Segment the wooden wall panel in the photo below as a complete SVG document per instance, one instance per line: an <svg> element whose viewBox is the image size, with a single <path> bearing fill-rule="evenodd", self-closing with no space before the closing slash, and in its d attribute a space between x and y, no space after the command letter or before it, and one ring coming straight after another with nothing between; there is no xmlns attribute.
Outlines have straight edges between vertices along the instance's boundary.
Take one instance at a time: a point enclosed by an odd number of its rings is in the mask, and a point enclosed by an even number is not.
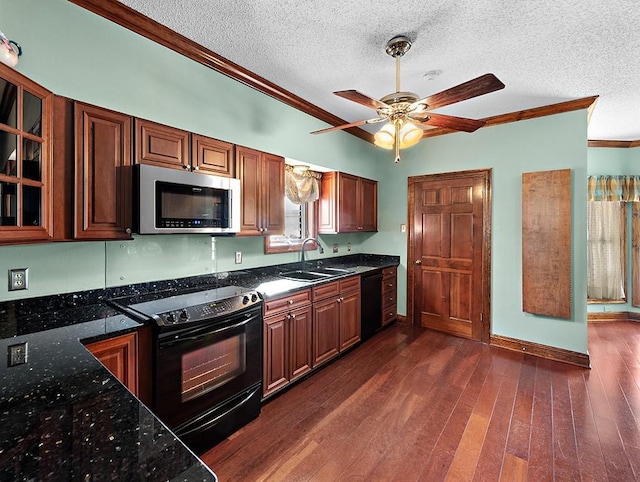
<svg viewBox="0 0 640 482"><path fill-rule="evenodd" d="M526 173L522 174L522 245L523 311L536 314L562 318L571 318L571 169Z"/></svg>

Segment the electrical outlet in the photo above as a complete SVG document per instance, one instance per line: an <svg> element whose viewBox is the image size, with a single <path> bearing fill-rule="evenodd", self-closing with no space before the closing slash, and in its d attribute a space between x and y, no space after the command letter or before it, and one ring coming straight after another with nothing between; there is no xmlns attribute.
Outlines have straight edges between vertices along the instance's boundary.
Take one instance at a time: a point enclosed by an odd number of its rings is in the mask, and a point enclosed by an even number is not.
<svg viewBox="0 0 640 482"><path fill-rule="evenodd" d="M338 253L339 249L339 248L338 244L333 244L333 253Z"/></svg>
<svg viewBox="0 0 640 482"><path fill-rule="evenodd" d="M11 367L27 363L27 342L23 342L25 343L21 343L8 346L8 367Z"/></svg>
<svg viewBox="0 0 640 482"><path fill-rule="evenodd" d="M349 241L347 244L347 251L350 252L351 250L351 244Z"/></svg>
<svg viewBox="0 0 640 482"><path fill-rule="evenodd" d="M236 251L235 254L235 263L237 264L241 264L242 262L242 252L238 251Z"/></svg>
<svg viewBox="0 0 640 482"><path fill-rule="evenodd" d="M22 268L18 269L9 269L9 284L8 291L27 290L28 288L28 268Z"/></svg>

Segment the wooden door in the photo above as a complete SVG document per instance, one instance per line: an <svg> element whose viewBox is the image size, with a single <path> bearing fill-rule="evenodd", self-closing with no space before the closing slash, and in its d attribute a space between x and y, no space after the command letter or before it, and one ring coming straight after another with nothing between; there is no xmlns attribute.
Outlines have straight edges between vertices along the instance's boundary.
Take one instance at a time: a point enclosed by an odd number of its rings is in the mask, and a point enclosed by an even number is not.
<svg viewBox="0 0 640 482"><path fill-rule="evenodd" d="M359 183L360 189L359 197L360 199L360 221L358 230L368 232L377 232L377 182L369 179L361 178Z"/></svg>
<svg viewBox="0 0 640 482"><path fill-rule="evenodd" d="M240 235L262 235L260 200L261 162L261 152L246 147L236 146L236 164L237 172L241 181L241 230Z"/></svg>
<svg viewBox="0 0 640 482"><path fill-rule="evenodd" d="M352 346L361 339L361 295L360 290L356 290L341 294L339 306L340 306L340 352Z"/></svg>
<svg viewBox="0 0 640 482"><path fill-rule="evenodd" d="M314 367L326 361L335 356L339 353L340 341L340 333L339 318L340 314L338 302L336 298L330 298L313 304L313 349Z"/></svg>
<svg viewBox="0 0 640 482"><path fill-rule="evenodd" d="M349 174L339 173L338 190L338 232L358 232L359 222L358 216L360 209L359 192L358 185L359 178Z"/></svg>
<svg viewBox="0 0 640 482"><path fill-rule="evenodd" d="M131 391L134 395L138 394L137 352L137 335L135 332L88 344L86 347L111 373Z"/></svg>
<svg viewBox="0 0 640 482"><path fill-rule="evenodd" d="M263 395L265 396L273 392L286 385L289 381L287 371L286 334L287 313L282 313L277 315L268 317L264 319L263 343L264 344L263 377Z"/></svg>
<svg viewBox="0 0 640 482"><path fill-rule="evenodd" d="M131 200L132 182L131 116L93 106L75 103L75 137L76 141L75 180L75 219L74 238L79 239L131 239L132 202Z"/></svg>
<svg viewBox="0 0 640 482"><path fill-rule="evenodd" d="M194 134L192 136L192 167L194 171L226 177L233 177L235 169L234 147L233 144Z"/></svg>
<svg viewBox="0 0 640 482"><path fill-rule="evenodd" d="M284 223L285 203L284 170L284 158L279 156L263 153L262 156L262 178L261 182L262 214L262 224L263 234L270 235L284 234L285 227Z"/></svg>
<svg viewBox="0 0 640 482"><path fill-rule="evenodd" d="M135 119L136 139L135 137L136 153L136 162L138 163L178 169L190 170L189 143L189 132L175 128L140 119Z"/></svg>
<svg viewBox="0 0 640 482"><path fill-rule="evenodd" d="M291 381L307 373L311 370L313 364L312 341L312 318L311 305L295 310L290 313L288 332L289 336L289 368Z"/></svg>
<svg viewBox="0 0 640 482"><path fill-rule="evenodd" d="M438 330L451 334L488 342L489 338L490 266L490 170L481 170L409 178L409 224L410 228L408 265L409 308L412 312L414 324Z"/></svg>

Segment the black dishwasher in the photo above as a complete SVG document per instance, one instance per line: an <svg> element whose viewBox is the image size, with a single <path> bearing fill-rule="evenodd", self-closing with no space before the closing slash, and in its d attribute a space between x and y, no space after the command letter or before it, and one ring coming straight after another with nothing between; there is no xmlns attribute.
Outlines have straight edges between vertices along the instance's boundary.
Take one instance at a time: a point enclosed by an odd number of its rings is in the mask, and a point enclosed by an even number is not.
<svg viewBox="0 0 640 482"><path fill-rule="evenodd" d="M361 277L361 338L363 341L372 337L382 326L382 308L381 303L382 273L379 269L370 273L363 274Z"/></svg>

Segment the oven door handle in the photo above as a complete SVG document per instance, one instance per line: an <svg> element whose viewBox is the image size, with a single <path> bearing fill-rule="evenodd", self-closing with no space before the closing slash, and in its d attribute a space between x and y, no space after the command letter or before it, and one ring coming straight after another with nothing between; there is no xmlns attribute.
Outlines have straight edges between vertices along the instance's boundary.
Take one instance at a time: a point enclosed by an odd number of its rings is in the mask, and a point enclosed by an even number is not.
<svg viewBox="0 0 640 482"><path fill-rule="evenodd" d="M180 437L196 432L205 430L215 424L221 419L246 404L255 394L261 387L252 390L241 400L240 400L231 407L216 416L210 420L203 424L197 424L191 429L177 427L176 434ZM188 425L193 425L193 423L203 417L199 417L198 419L190 421Z"/></svg>
<svg viewBox="0 0 640 482"><path fill-rule="evenodd" d="M202 338L203 336L216 334L233 329L238 328L245 325L256 318L255 316L251 316L245 320L235 324L226 326L203 333L199 330L198 333L193 334L188 337L189 333L175 335L172 339L168 340L164 340L160 341L160 348L166 347L189 340L197 340Z"/></svg>

